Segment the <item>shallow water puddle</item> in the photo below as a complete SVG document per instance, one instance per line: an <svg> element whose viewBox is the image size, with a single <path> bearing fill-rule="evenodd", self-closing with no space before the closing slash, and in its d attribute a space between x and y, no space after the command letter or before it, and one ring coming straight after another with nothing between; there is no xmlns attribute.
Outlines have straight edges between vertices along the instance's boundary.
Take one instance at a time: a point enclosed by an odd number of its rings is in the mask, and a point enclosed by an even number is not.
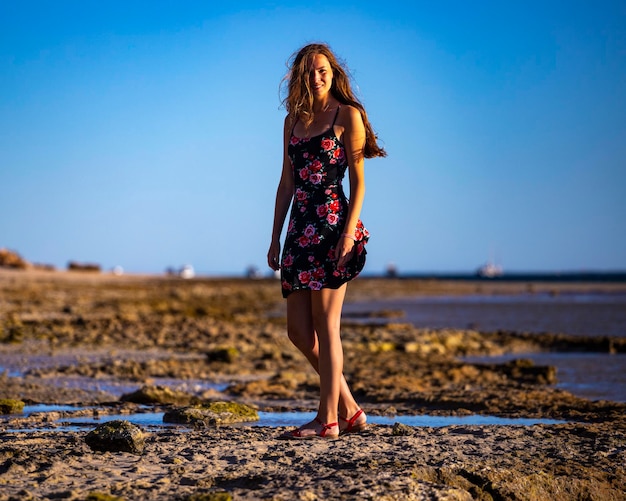
<svg viewBox="0 0 626 501"><path fill-rule="evenodd" d="M467 416L434 416L426 415L386 417L368 415L368 423L382 425L392 425L396 423L417 427L442 427L458 425L505 425L529 426L539 424L561 424L566 422L552 419L520 418L505 418L494 416L473 415ZM101 415L96 417L78 417L62 418L58 420L49 428L38 427L34 429L5 430L10 432L57 431L78 431L94 427L105 422L116 420L124 420L146 428L176 428L180 430L189 430L187 426L167 423L163 423L163 412L146 412L144 413ZM259 420L254 422L242 423L237 426L269 427L298 426L313 420L315 416L315 412L259 412ZM79 408L68 406L41 406L25 406L25 415L34 412L42 412L43 408L56 411L79 410Z"/></svg>
<svg viewBox="0 0 626 501"><path fill-rule="evenodd" d="M471 356L459 358L464 362L471 363L507 363L514 359L522 358L531 360L536 366L554 366L557 370L557 378L558 382L555 387L569 392L577 396L591 400L607 400L615 402L626 402L626 353L618 353L614 354L589 352L569 352L563 353L551 352L543 353L520 353L495 356Z"/></svg>
<svg viewBox="0 0 626 501"><path fill-rule="evenodd" d="M23 417L28 416L32 414L46 412L69 412L83 410L88 410L94 407L88 407L67 405L47 404L36 404L34 405L28 405L24 406L22 414L12 415L10 417Z"/></svg>
<svg viewBox="0 0 626 501"><path fill-rule="evenodd" d="M398 423L419 427L441 427L457 425L519 425L552 424L564 423L565 421L546 419L516 418L505 418L494 416L477 415L463 416L434 416L428 415L396 416L390 417L368 415L368 424L391 425ZM259 412L260 421L252 423L252 426L298 426L314 419L316 415L314 412L293 412L271 413Z"/></svg>

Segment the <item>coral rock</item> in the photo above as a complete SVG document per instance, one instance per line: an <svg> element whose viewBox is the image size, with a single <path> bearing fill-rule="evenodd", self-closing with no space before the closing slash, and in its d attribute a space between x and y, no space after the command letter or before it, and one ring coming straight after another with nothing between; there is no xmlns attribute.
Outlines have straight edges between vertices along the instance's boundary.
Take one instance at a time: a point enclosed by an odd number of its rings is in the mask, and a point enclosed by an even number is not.
<svg viewBox="0 0 626 501"><path fill-rule="evenodd" d="M259 417L256 410L246 405L233 402L212 402L207 404L191 407L175 409L168 411L164 414L163 421L167 423L189 424L199 427L216 426L243 422L258 421Z"/></svg>
<svg viewBox="0 0 626 501"><path fill-rule="evenodd" d="M136 454L142 454L145 446L145 436L141 429L137 426L127 421L119 420L114 420L100 425L94 430L88 433L85 440L88 446L92 449L98 451L124 452L128 452Z"/></svg>

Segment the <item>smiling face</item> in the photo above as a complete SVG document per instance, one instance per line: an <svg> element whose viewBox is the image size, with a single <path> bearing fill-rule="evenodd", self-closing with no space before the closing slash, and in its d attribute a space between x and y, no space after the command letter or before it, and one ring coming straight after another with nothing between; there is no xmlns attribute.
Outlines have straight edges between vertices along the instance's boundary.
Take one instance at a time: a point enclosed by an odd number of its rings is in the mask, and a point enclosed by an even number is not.
<svg viewBox="0 0 626 501"><path fill-rule="evenodd" d="M333 79L333 71L327 57L321 54L317 54L312 57L309 69L309 83L315 99L320 99L325 97L331 90Z"/></svg>

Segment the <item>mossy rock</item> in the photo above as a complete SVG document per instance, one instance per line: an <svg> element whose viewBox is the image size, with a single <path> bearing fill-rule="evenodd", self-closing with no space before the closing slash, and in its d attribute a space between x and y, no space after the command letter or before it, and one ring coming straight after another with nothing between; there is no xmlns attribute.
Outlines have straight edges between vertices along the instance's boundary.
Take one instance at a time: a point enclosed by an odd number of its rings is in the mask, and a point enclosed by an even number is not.
<svg viewBox="0 0 626 501"><path fill-rule="evenodd" d="M193 403L197 399L192 395L184 392L173 390L167 387L161 386L154 386L146 385L134 392L122 395L120 400L127 402L131 402L141 404L164 404L187 405Z"/></svg>
<svg viewBox="0 0 626 501"><path fill-rule="evenodd" d="M87 434L85 440L88 446L93 450L99 451L122 452L128 452L136 454L142 454L145 446L145 436L141 429L128 421L120 420L114 420L102 424Z"/></svg>
<svg viewBox="0 0 626 501"><path fill-rule="evenodd" d="M259 420L258 412L253 408L244 404L233 402L212 402L190 407L173 409L165 413L163 419L164 423L188 424L198 427L216 426L228 424L255 421Z"/></svg>
<svg viewBox="0 0 626 501"><path fill-rule="evenodd" d="M0 399L0 414L17 414L22 413L25 403L22 401L14 399Z"/></svg>

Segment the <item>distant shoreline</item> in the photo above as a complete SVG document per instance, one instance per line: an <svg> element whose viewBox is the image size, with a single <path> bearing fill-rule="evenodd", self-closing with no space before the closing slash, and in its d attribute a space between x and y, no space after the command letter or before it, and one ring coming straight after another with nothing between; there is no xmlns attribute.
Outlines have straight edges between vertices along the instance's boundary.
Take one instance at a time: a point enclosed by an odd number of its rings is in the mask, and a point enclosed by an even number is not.
<svg viewBox="0 0 626 501"><path fill-rule="evenodd" d="M587 272L510 272L494 277L487 277L481 276L475 273L445 273L411 272L399 274L392 278L403 279L436 280L469 281L492 282L626 282L626 271L614 271L600 272L591 271ZM384 274L371 274L363 273L362 278L375 279L380 278L389 279L390 277Z"/></svg>
<svg viewBox="0 0 626 501"><path fill-rule="evenodd" d="M470 281L491 282L518 282L522 281L533 282L626 282L626 271L618 270L608 271L519 271L505 272L501 275L490 277L482 276L474 272L408 272L392 275L385 273L363 272L360 276L366 279L432 280ZM19 269L6 266L0 266L0 272L37 274L48 275L53 274L88 275L113 275L112 270L68 270L64 268L52 269L31 268ZM195 278L202 279L251 279L243 273L206 273L199 272ZM138 277L173 277L165 272L140 272L126 271L119 276ZM257 279L273 279L269 274Z"/></svg>

